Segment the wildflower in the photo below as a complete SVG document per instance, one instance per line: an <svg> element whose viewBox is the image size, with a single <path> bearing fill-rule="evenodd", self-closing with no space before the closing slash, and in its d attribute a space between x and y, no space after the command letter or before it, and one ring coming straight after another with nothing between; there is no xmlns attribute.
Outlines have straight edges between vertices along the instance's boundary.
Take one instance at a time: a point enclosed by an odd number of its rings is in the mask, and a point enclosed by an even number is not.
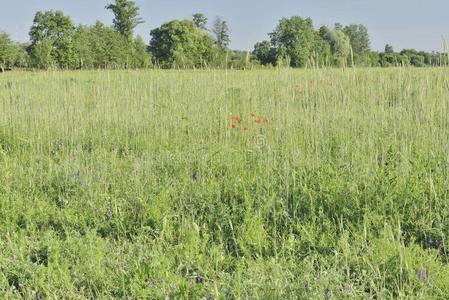
<svg viewBox="0 0 449 300"><path fill-rule="evenodd" d="M435 240L431 238L429 238L427 242L428 242L428 247L431 248L435 249L439 248L440 244L439 241Z"/></svg>
<svg viewBox="0 0 449 300"><path fill-rule="evenodd" d="M231 117L231 120L239 122L243 121L241 120L243 119L239 116L235 116Z"/></svg>
<svg viewBox="0 0 449 300"><path fill-rule="evenodd" d="M423 281L425 281L427 278L427 274L425 270L421 270L418 275L420 280Z"/></svg>
<svg viewBox="0 0 449 300"><path fill-rule="evenodd" d="M329 289L326 289L325 294L325 299L328 300L331 298L331 293Z"/></svg>
<svg viewBox="0 0 449 300"><path fill-rule="evenodd" d="M254 121L256 124L267 125L269 124L269 120L266 118L263 119L259 118L255 118Z"/></svg>
<svg viewBox="0 0 449 300"><path fill-rule="evenodd" d="M196 283L198 284L202 284L203 282L203 276L202 278L201 274L198 274L196 277Z"/></svg>
<svg viewBox="0 0 449 300"><path fill-rule="evenodd" d="M109 207L106 209L106 217L108 221L111 221L112 219L112 213Z"/></svg>
<svg viewBox="0 0 449 300"><path fill-rule="evenodd" d="M250 128L246 127L243 129L243 131L245 134L248 133L249 129Z"/></svg>
<svg viewBox="0 0 449 300"><path fill-rule="evenodd" d="M239 126L233 123L231 125L230 123L230 128L234 129L238 127Z"/></svg>

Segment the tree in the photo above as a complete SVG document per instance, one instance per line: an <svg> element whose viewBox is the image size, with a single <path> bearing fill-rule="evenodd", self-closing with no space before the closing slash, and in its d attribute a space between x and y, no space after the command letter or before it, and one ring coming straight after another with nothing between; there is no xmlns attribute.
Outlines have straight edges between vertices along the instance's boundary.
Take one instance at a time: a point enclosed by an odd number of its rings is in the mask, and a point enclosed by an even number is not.
<svg viewBox="0 0 449 300"><path fill-rule="evenodd" d="M319 30L319 34L324 41L329 45L332 56L332 64L341 67L347 66L348 56L349 58L351 48L349 39L343 31L337 29L331 30L326 26L322 26ZM339 28L338 26L335 28Z"/></svg>
<svg viewBox="0 0 449 300"><path fill-rule="evenodd" d="M52 66L56 66L60 68L72 68L76 63L76 58L73 43L73 39L75 28L71 19L60 11L49 11L45 12L37 12L34 19L33 24L29 33L31 41L31 44L29 49L34 66L42 68L47 68Z"/></svg>
<svg viewBox="0 0 449 300"><path fill-rule="evenodd" d="M94 52L99 49L94 49L92 46L92 28L87 26L80 25L76 29L74 36L74 46L76 54L76 68L82 69L86 69L93 68L95 64Z"/></svg>
<svg viewBox="0 0 449 300"><path fill-rule="evenodd" d="M426 54L422 52L418 52L417 50L413 49L403 49L400 53L400 55L404 58L408 58L407 63L415 67L424 67L425 65L426 58Z"/></svg>
<svg viewBox="0 0 449 300"><path fill-rule="evenodd" d="M287 61L287 64L293 67L302 67L306 66L312 56L315 43L316 35L313 27L313 23L310 18L304 19L298 16L295 16L289 19L285 18L281 19L274 32L270 33L271 43L276 50L278 61L283 60Z"/></svg>
<svg viewBox="0 0 449 300"><path fill-rule="evenodd" d="M193 15L193 21L197 27L203 30L207 30L207 24L208 20L206 16L204 14L200 13L197 13Z"/></svg>
<svg viewBox="0 0 449 300"><path fill-rule="evenodd" d="M139 58L137 58L141 49L137 50L135 44L129 43L127 39L111 27L105 25L98 21L94 26L79 26L76 31L74 41L77 56L77 62L76 67L84 69L99 68L129 68L138 67L139 63Z"/></svg>
<svg viewBox="0 0 449 300"><path fill-rule="evenodd" d="M143 39L140 35L138 35L134 43L134 49L135 49L133 57L133 66L136 68L147 68L150 66L151 62L151 56L149 52L147 51L148 47L145 43Z"/></svg>
<svg viewBox="0 0 449 300"><path fill-rule="evenodd" d="M349 38L351 43L352 48L354 53L360 55L368 53L370 50L370 40L368 30L364 25L358 24L352 24L345 27L343 31Z"/></svg>
<svg viewBox="0 0 449 300"><path fill-rule="evenodd" d="M147 46L144 42L141 36L137 36L133 43L129 43L127 39L111 27L105 25L98 21L94 26L79 26L76 30L74 41L77 57L77 68L83 69L100 68L146 68L150 65L151 57Z"/></svg>
<svg viewBox="0 0 449 300"><path fill-rule="evenodd" d="M4 33L0 33L0 71L3 72L5 68L10 67L11 67L14 61L15 51L14 45L8 34Z"/></svg>
<svg viewBox="0 0 449 300"><path fill-rule="evenodd" d="M154 61L163 68L180 67L188 68L193 67L202 67L211 61L211 52L213 44L213 40L205 31L198 28L193 21L187 20L173 20L151 31L151 39L149 48L153 56Z"/></svg>
<svg viewBox="0 0 449 300"><path fill-rule="evenodd" d="M361 64L366 64L369 60L368 54L370 51L370 40L368 30L364 25L358 24L352 24L345 27L343 31L349 38L352 49L356 63Z"/></svg>
<svg viewBox="0 0 449 300"><path fill-rule="evenodd" d="M344 29L343 25L340 23L335 23L334 28L334 30L339 31L343 31Z"/></svg>
<svg viewBox="0 0 449 300"><path fill-rule="evenodd" d="M271 43L268 41L264 41L255 44L254 49L252 53L259 62L264 65L270 65L268 64L275 65L276 63L276 49L272 47Z"/></svg>
<svg viewBox="0 0 449 300"><path fill-rule="evenodd" d="M385 51L383 52L388 53L394 53L394 51L393 46L392 46L388 44L385 45Z"/></svg>
<svg viewBox="0 0 449 300"><path fill-rule="evenodd" d="M226 50L230 43L230 31L227 22L222 19L221 17L217 17L214 22L212 30L215 36L215 43L218 48L222 50Z"/></svg>
<svg viewBox="0 0 449 300"><path fill-rule="evenodd" d="M333 59L331 51L330 46L321 36L319 31L315 33L315 40L313 49L311 57L311 66L318 67L329 66L333 64Z"/></svg>
<svg viewBox="0 0 449 300"><path fill-rule="evenodd" d="M14 63L14 67L24 68L29 66L29 57L27 52L28 44L24 43L14 43L15 52Z"/></svg>
<svg viewBox="0 0 449 300"><path fill-rule="evenodd" d="M33 46L31 54L32 64L35 67L43 69L47 69L57 67L57 63L54 58L53 55L53 46L50 40L46 38L39 43Z"/></svg>
<svg viewBox="0 0 449 300"><path fill-rule="evenodd" d="M115 17L113 21L114 28L130 42L133 40L133 36L134 30L139 24L143 23L142 19L138 17L139 13L139 8L134 1L130 0L115 0L115 4L110 4L106 6L106 9L111 10Z"/></svg>
<svg viewBox="0 0 449 300"><path fill-rule="evenodd" d="M98 68L112 68L116 69L129 67L131 58L133 45L129 43L126 37L125 37L110 27L106 26L100 22L98 22L91 28L91 43L94 55L95 67Z"/></svg>

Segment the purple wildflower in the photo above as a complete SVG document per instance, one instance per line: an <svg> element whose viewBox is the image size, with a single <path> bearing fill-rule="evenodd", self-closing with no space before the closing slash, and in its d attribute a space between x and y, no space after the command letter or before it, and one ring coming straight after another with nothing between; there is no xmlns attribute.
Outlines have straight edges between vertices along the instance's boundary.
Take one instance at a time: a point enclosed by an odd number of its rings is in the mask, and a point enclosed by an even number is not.
<svg viewBox="0 0 449 300"><path fill-rule="evenodd" d="M427 278L427 272L425 270L421 270L418 275L420 280L423 281L425 281Z"/></svg>
<svg viewBox="0 0 449 300"><path fill-rule="evenodd" d="M325 294L325 299L328 300L331 298L331 291L328 289L326 289Z"/></svg>
<svg viewBox="0 0 449 300"><path fill-rule="evenodd" d="M109 207L106 209L106 217L108 221L111 221L112 219L112 213Z"/></svg>
<svg viewBox="0 0 449 300"><path fill-rule="evenodd" d="M196 277L196 283L198 284L202 284L203 282L203 276L202 278L201 274L198 274Z"/></svg>

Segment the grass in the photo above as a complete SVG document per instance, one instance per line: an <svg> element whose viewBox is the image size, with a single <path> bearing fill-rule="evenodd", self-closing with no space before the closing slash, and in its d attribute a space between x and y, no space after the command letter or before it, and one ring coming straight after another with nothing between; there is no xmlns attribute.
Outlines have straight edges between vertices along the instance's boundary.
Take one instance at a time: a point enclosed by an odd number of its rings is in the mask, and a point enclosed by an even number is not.
<svg viewBox="0 0 449 300"><path fill-rule="evenodd" d="M449 79L446 69L401 69L221 71L119 71L8 73L0 77L0 298L49 299L123 298L136 299L383 299L445 299L449 293L449 189Z"/></svg>

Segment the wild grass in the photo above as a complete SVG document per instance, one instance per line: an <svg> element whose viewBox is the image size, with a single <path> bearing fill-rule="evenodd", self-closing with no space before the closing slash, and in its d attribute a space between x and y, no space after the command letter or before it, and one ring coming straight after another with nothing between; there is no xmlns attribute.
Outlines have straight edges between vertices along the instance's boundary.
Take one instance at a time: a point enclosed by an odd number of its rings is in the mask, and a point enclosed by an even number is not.
<svg viewBox="0 0 449 300"><path fill-rule="evenodd" d="M445 299L449 293L449 187L449 79L446 69L402 69L210 71L161 71L17 72L0 76L0 298L49 299L123 298L136 299L378 299Z"/></svg>

